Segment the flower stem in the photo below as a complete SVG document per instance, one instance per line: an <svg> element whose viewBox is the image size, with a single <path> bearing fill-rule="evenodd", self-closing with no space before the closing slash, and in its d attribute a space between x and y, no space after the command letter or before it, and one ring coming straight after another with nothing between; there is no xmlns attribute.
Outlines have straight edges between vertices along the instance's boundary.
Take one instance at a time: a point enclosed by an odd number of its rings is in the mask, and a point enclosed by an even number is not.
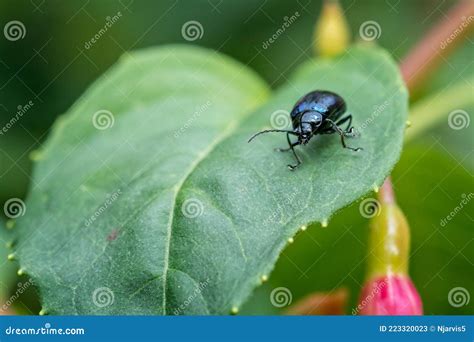
<svg viewBox="0 0 474 342"><path fill-rule="evenodd" d="M415 103L410 110L410 115L411 127L406 131L405 142L409 142L442 120L445 119L448 113L470 106L474 106L474 98L471 84L474 83L474 79L471 78L471 82L464 80L457 83Z"/></svg>
<svg viewBox="0 0 474 342"><path fill-rule="evenodd" d="M400 67L402 75L410 92L414 91L434 72L441 62L446 56L454 51L455 47L459 45L473 29L474 25L470 25L470 19L474 14L474 1L470 0L461 0L450 10L448 14L431 29L422 40L415 45L402 61ZM417 105L412 112L412 116L416 118L415 124L407 134L407 139L410 140L433 125L447 114L446 107L446 98L454 98L458 100L463 99L468 101L471 96L468 91L467 98L464 96L458 99L459 86L444 92L443 99L438 101L439 93L421 103L419 108ZM394 194L390 177L388 177L382 186L381 197L385 191ZM437 108L433 109L432 104L436 101L443 104ZM423 115L417 119L416 115ZM434 111L436 115L432 115Z"/></svg>
<svg viewBox="0 0 474 342"><path fill-rule="evenodd" d="M432 28L421 41L416 44L415 46L402 61L400 68L408 89L412 92L419 88L433 72L444 58L453 51L467 36L474 29L474 25L470 24L471 18L474 14L474 1L470 0L461 0L447 14L447 15Z"/></svg>

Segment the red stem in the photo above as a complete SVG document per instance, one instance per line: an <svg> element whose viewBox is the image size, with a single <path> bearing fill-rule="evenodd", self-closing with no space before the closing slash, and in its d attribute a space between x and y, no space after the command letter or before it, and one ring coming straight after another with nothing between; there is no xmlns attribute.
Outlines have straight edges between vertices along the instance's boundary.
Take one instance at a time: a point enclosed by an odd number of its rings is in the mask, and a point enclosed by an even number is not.
<svg viewBox="0 0 474 342"><path fill-rule="evenodd" d="M393 187L390 176L385 180L385 181L380 189L379 197L380 201L384 204L391 204L395 203L395 198L394 194Z"/></svg>
<svg viewBox="0 0 474 342"><path fill-rule="evenodd" d="M470 19L474 14L474 1L470 0L461 0L454 6L444 18L437 23L433 27L420 42L415 45L402 61L400 67L402 75L410 92L412 92L424 82L431 73L447 55L451 53L454 49L474 28ZM379 199L385 203L395 203L393 187L390 176L385 181L380 190ZM462 25L467 22L467 26Z"/></svg>
<svg viewBox="0 0 474 342"><path fill-rule="evenodd" d="M447 55L454 50L457 45L474 29L471 18L474 14L474 1L470 0L461 0L447 14L445 17L433 26L424 37L405 57L401 63L400 68L406 84L410 91L412 91L420 86L443 59Z"/></svg>

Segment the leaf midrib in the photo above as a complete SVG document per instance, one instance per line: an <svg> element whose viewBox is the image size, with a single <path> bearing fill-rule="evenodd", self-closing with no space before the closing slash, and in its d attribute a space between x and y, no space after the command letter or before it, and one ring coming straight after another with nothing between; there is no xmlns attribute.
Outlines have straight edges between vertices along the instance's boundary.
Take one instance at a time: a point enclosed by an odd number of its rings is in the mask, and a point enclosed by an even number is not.
<svg viewBox="0 0 474 342"><path fill-rule="evenodd" d="M166 315L166 305L167 275L169 268L169 263L170 249L172 234L173 221L175 214L176 204L178 195L187 179L204 159L209 156L216 146L232 134L248 116L252 113L254 108L249 108L249 110L240 117L240 119L233 120L222 132L222 134L219 134L214 141L212 141L204 151L198 155L198 157L191 165L189 169L185 174L181 181L174 186L173 202L168 221L165 251L165 255L162 286L163 288L163 299L162 303L163 309L163 315Z"/></svg>

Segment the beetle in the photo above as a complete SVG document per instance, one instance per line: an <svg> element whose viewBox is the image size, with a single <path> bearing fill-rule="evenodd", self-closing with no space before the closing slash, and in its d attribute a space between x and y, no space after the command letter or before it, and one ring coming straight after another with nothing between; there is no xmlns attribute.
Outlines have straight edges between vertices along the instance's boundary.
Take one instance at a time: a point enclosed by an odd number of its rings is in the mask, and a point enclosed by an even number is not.
<svg viewBox="0 0 474 342"><path fill-rule="evenodd" d="M290 114L293 130L276 129L264 130L253 135L248 141L249 143L256 137L261 134L273 132L281 132L286 133L288 146L287 148L277 148L276 151L285 152L291 150L297 162L295 165L288 164L289 170L294 170L302 163L295 150L294 147L298 145L305 145L310 141L313 136L320 134L339 134L342 146L353 151L359 151L363 148L355 148L347 146L344 138L357 136L352 125L352 114L344 116L347 107L343 98L337 94L333 92L325 90L316 90L310 92L297 101ZM297 137L297 141L292 142L289 135L293 135ZM346 129L340 127L347 122Z"/></svg>

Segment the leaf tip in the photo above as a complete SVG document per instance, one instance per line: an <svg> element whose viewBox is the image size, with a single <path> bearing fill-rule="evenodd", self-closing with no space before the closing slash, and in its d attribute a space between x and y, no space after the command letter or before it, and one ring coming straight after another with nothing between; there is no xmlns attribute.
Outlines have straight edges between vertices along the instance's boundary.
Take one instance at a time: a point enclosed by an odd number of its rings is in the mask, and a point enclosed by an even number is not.
<svg viewBox="0 0 474 342"><path fill-rule="evenodd" d="M324 219L321 221L321 225L323 229L324 228L328 227L328 219Z"/></svg>
<svg viewBox="0 0 474 342"><path fill-rule="evenodd" d="M39 312L39 315L42 316L47 315L48 314L46 310L45 309L41 309Z"/></svg>
<svg viewBox="0 0 474 342"><path fill-rule="evenodd" d="M44 154L42 150L36 149L38 150L35 150L31 151L29 155L29 159L32 161L41 161L39 160L44 159Z"/></svg>
<svg viewBox="0 0 474 342"><path fill-rule="evenodd" d="M7 221L5 225L7 229L13 229L15 225L15 221L12 219L11 219Z"/></svg>
<svg viewBox="0 0 474 342"><path fill-rule="evenodd" d="M17 270L17 275L20 276L24 275L25 274L25 270L22 268L21 268Z"/></svg>
<svg viewBox="0 0 474 342"><path fill-rule="evenodd" d="M13 261L16 260L16 255L13 253L9 253L11 254L8 254L7 258L9 261Z"/></svg>
<svg viewBox="0 0 474 342"><path fill-rule="evenodd" d="M372 187L374 192L377 193L379 192L379 186L377 184L373 184L373 186Z"/></svg>
<svg viewBox="0 0 474 342"><path fill-rule="evenodd" d="M301 231L306 231L307 230L307 226L306 225L302 225L300 228Z"/></svg>
<svg viewBox="0 0 474 342"><path fill-rule="evenodd" d="M264 283L267 281L268 281L268 275L262 275L260 278L261 282Z"/></svg>
<svg viewBox="0 0 474 342"><path fill-rule="evenodd" d="M239 311L239 308L235 306L231 308L231 314L233 315L237 315Z"/></svg>

